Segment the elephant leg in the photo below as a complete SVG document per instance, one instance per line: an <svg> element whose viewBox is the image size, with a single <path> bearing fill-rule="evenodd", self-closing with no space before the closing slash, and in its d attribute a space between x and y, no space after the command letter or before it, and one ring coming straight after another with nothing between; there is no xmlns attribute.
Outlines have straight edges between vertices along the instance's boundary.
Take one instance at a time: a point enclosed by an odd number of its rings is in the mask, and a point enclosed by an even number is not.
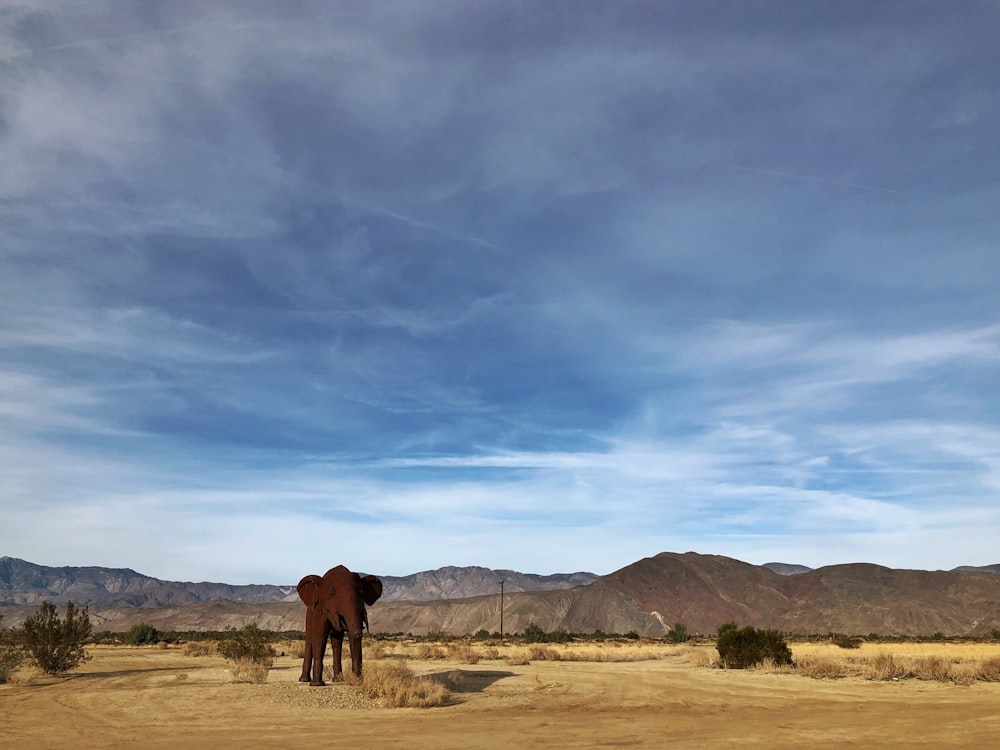
<svg viewBox="0 0 1000 750"><path fill-rule="evenodd" d="M334 631L331 636L333 680L342 680L342 662L343 636L343 632Z"/></svg>
<svg viewBox="0 0 1000 750"><path fill-rule="evenodd" d="M312 668L312 678L309 684L312 686L323 686L326 684L323 679L323 660L325 653L326 643L329 633L329 626L327 623L320 632L320 640L314 639L312 649L313 653Z"/></svg>
<svg viewBox="0 0 1000 750"><path fill-rule="evenodd" d="M307 635L305 646L305 651L303 660L302 671L299 680L301 682L310 682L311 678L312 647L310 638Z"/></svg>

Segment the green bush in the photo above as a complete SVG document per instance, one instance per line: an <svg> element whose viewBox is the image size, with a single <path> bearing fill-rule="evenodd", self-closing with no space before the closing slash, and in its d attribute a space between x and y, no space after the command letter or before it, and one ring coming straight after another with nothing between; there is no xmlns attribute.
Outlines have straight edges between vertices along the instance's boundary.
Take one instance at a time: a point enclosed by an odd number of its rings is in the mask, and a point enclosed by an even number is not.
<svg viewBox="0 0 1000 750"><path fill-rule="evenodd" d="M534 623L529 623L525 628L521 636L526 643L536 643L543 642L545 638L545 632L541 627Z"/></svg>
<svg viewBox="0 0 1000 750"><path fill-rule="evenodd" d="M860 648L863 640L859 637L833 633L830 637L831 642L838 647L845 649L855 649Z"/></svg>
<svg viewBox="0 0 1000 750"><path fill-rule="evenodd" d="M667 634L668 640L673 643L685 643L689 638L689 634L685 625L681 623L675 623L672 629Z"/></svg>
<svg viewBox="0 0 1000 750"><path fill-rule="evenodd" d="M736 623L727 623L719 627L716 646L720 656L720 662L723 667L741 669L764 663L766 659L771 661L776 665L792 665L792 655L782 634L776 630L754 628L750 626L740 629Z"/></svg>
<svg viewBox="0 0 1000 750"><path fill-rule="evenodd" d="M272 643L275 637L273 633L259 628L255 622L250 622L240 629L229 627L218 644L218 652L227 660L235 662L246 661L265 665L271 667L275 653Z"/></svg>
<svg viewBox="0 0 1000 750"><path fill-rule="evenodd" d="M22 644L31 661L46 674L57 675L64 674L90 658L85 649L85 644L92 634L92 624L89 618L88 608L79 609L71 602L67 602L65 620L60 620L55 605L45 600L38 612L24 621L21 631Z"/></svg>
<svg viewBox="0 0 1000 750"><path fill-rule="evenodd" d="M19 641L19 633L15 631L0 631L0 684L7 682L10 676L21 664L26 657ZM4 617L0 615L0 622Z"/></svg>
<svg viewBox="0 0 1000 750"><path fill-rule="evenodd" d="M145 623L140 623L132 626L124 635L123 639L126 644L135 645L140 645L157 643L161 637L158 631L153 627Z"/></svg>

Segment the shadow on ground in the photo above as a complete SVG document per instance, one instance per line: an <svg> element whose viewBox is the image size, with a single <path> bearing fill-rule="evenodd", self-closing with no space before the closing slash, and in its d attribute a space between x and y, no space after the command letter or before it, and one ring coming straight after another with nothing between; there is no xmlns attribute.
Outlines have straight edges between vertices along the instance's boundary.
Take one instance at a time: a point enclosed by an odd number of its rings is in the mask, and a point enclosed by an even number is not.
<svg viewBox="0 0 1000 750"><path fill-rule="evenodd" d="M475 693L480 692L501 679L513 676L514 672L498 670L474 670L453 669L445 671L429 673L424 677L444 685L454 693Z"/></svg>

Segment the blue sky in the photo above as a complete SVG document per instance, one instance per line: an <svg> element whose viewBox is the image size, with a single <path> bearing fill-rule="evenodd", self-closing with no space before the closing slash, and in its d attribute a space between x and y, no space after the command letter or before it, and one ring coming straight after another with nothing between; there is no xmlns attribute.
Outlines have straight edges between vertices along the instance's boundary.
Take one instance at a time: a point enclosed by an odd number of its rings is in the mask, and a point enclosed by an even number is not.
<svg viewBox="0 0 1000 750"><path fill-rule="evenodd" d="M927 569L1000 563L1000 98L999 6L992 2L446 2L14 2L0 8L0 551L45 564L127 566L161 578L286 583L336 564L394 576L450 564L605 573L664 550L724 554L758 564L774 560L815 566L854 561Z"/></svg>

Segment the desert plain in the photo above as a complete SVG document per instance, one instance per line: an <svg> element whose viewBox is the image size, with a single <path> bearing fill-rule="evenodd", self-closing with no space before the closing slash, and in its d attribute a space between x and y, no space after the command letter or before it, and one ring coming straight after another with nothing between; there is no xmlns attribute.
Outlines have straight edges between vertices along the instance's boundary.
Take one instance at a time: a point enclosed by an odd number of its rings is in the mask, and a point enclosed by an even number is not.
<svg viewBox="0 0 1000 750"><path fill-rule="evenodd" d="M343 683L314 688L298 682L301 660L291 653L277 657L265 684L236 683L221 656L188 656L180 646L158 647L94 646L91 659L65 677L55 678L23 670L8 684L0 685L0 746L6 748L335 747L467 749L506 748L918 747L990 747L1000 738L1000 683L980 680L950 681L914 678L875 680L854 673L831 680L805 676L798 670L726 670L712 666L714 645L610 644L552 645L537 659L524 645L502 644L472 664L447 648L371 647L365 667L401 660L416 674L451 686L450 699L434 708L386 708L364 697L356 686ZM891 653L898 660L935 659L957 670L1000 655L998 643L867 644L849 652L829 644L789 643L797 661L859 663Z"/></svg>

